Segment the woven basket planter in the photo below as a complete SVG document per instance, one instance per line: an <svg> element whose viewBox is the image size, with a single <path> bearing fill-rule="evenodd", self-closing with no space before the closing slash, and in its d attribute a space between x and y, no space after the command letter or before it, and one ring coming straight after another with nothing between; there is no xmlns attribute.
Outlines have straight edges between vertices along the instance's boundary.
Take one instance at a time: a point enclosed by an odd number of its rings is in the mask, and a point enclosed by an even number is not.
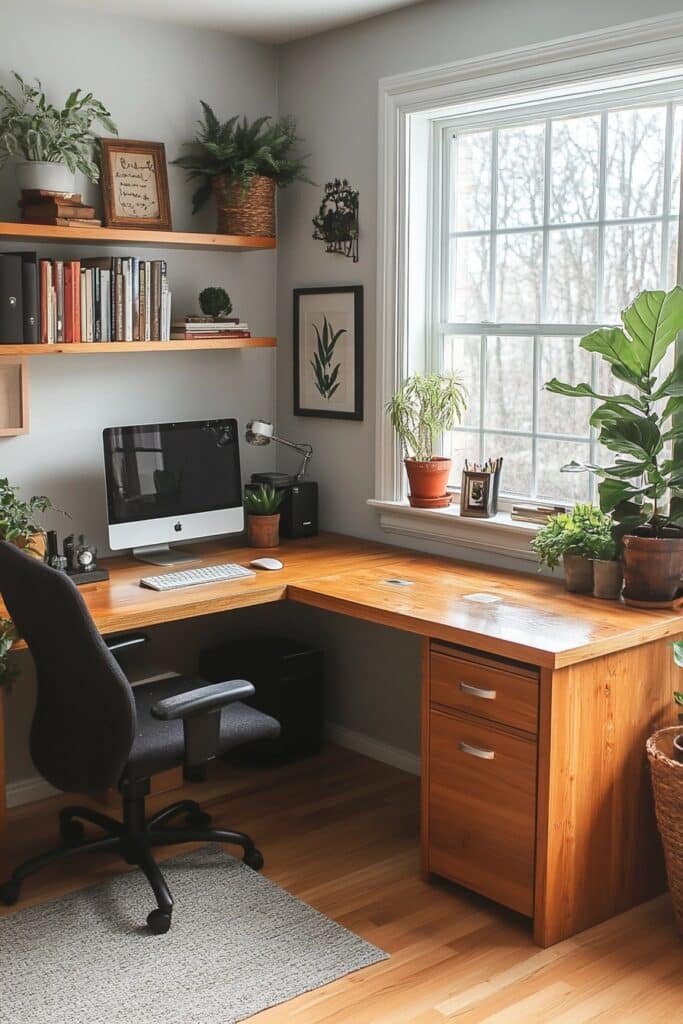
<svg viewBox="0 0 683 1024"><path fill-rule="evenodd" d="M664 849L669 887L671 892L679 935L683 936L683 764L673 758L673 738L683 732L683 724L676 726L660 730L647 740L647 752L650 764L658 825Z"/></svg>
<svg viewBox="0 0 683 1024"><path fill-rule="evenodd" d="M256 176L251 179L248 188L244 189L241 184L225 176L217 176L211 179L216 202L218 223L217 233L242 236L254 236L275 237L275 199L276 185L273 179L262 176Z"/></svg>

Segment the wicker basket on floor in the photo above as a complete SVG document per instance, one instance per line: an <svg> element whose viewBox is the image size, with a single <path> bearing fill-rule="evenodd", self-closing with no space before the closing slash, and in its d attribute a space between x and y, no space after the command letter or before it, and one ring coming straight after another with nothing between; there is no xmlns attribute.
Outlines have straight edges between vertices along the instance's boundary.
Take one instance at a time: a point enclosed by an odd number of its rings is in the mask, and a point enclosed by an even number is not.
<svg viewBox="0 0 683 1024"><path fill-rule="evenodd" d="M241 184L225 176L218 176L211 178L216 203L218 219L218 233L242 236L256 236L275 237L275 199L276 185L273 179L259 175L252 178L247 189L243 188Z"/></svg>
<svg viewBox="0 0 683 1024"><path fill-rule="evenodd" d="M658 825L664 849L669 887L671 892L679 933L683 938L683 764L673 757L673 738L683 732L683 725L661 729L647 740L647 750L651 771Z"/></svg>

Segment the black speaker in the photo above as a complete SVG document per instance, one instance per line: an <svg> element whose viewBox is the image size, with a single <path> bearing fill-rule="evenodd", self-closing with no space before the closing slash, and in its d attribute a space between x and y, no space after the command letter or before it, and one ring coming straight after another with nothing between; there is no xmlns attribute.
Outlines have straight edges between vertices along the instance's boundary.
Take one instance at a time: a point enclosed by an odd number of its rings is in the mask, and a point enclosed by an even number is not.
<svg viewBox="0 0 683 1024"><path fill-rule="evenodd" d="M230 756L257 763L278 763L318 753L323 742L324 696L324 669L322 653L289 638L261 635L227 642L200 654L200 676L210 682L217 682L241 677L253 683L256 693L247 703L277 719L281 726L281 736L276 740L258 741L239 748Z"/></svg>
<svg viewBox="0 0 683 1024"><path fill-rule="evenodd" d="M318 483L307 479L297 480L284 474L270 473L254 473L251 479L251 483L246 485L247 490L254 490L262 483L271 486L284 493L284 498L280 508L280 535L285 538L294 539L318 535Z"/></svg>

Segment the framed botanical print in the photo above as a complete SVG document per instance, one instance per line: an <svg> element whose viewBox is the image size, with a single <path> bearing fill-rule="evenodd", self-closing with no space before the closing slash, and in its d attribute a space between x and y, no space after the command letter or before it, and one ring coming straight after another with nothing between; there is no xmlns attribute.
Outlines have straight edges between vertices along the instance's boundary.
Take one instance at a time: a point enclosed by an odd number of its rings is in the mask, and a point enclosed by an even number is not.
<svg viewBox="0 0 683 1024"><path fill-rule="evenodd" d="M106 138L101 140L102 160L102 185L105 225L111 227L172 230L165 150L163 143Z"/></svg>
<svg viewBox="0 0 683 1024"><path fill-rule="evenodd" d="M294 289L293 347L294 351L294 415L357 420L363 420L363 286L337 286Z"/></svg>

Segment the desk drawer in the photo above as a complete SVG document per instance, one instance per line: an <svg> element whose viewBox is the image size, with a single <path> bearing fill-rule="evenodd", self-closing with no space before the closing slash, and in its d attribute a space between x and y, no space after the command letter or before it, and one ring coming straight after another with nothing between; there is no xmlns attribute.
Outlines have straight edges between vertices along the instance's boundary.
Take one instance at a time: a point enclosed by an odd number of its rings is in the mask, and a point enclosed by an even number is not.
<svg viewBox="0 0 683 1024"><path fill-rule="evenodd" d="M535 828L536 746L534 740L516 736L474 719L438 711L430 711L430 732L428 869L529 916L533 914Z"/></svg>
<svg viewBox="0 0 683 1024"><path fill-rule="evenodd" d="M537 732L538 694L538 679L531 670L508 668L503 664L481 658L442 652L448 649L432 650L430 661L430 703L479 716L533 734Z"/></svg>

